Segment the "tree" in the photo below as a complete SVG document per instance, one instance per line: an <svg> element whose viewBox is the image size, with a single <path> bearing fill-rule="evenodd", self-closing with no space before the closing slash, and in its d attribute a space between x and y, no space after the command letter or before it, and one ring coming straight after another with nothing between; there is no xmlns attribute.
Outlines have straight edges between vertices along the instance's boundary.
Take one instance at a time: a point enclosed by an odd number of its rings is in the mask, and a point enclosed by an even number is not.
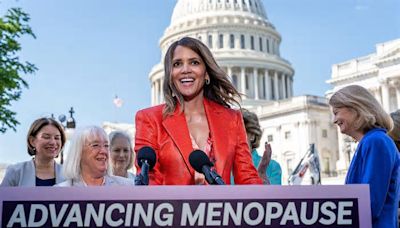
<svg viewBox="0 0 400 228"><path fill-rule="evenodd" d="M12 129L16 132L16 127L19 123L16 119L16 112L11 110L11 102L19 99L22 92L23 87L28 88L28 83L21 77L29 74L33 74L37 69L32 63L19 61L18 53L21 49L21 46L17 39L24 35L29 35L36 38L31 28L28 24L30 18L27 13L23 12L21 8L10 8L7 12L4 17L0 17L0 133L5 133L7 129Z"/></svg>

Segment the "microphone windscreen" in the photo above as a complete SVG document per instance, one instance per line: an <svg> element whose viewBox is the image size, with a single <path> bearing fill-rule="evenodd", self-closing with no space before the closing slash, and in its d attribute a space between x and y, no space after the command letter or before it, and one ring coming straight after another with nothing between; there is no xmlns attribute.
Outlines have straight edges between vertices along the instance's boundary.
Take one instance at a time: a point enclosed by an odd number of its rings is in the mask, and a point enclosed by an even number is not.
<svg viewBox="0 0 400 228"><path fill-rule="evenodd" d="M150 171L154 166L156 162L156 154L153 148L146 146L139 149L139 151L137 153L137 162L140 168L142 165L142 161L147 159L149 166Z"/></svg>
<svg viewBox="0 0 400 228"><path fill-rule="evenodd" d="M213 164L209 159L209 158L206 154L206 153L200 150L194 150L189 156L189 161L191 165L197 172L202 173L203 173L202 168L205 164L206 165L212 168Z"/></svg>

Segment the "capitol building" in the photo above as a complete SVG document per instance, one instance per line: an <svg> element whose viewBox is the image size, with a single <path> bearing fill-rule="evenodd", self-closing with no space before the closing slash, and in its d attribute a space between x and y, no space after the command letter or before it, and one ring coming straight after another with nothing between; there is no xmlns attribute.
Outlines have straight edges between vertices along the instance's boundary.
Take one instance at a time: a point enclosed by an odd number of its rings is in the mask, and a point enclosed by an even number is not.
<svg viewBox="0 0 400 228"><path fill-rule="evenodd" d="M347 85L354 84L359 84L369 89L383 105L388 112L400 108L400 39L377 45L377 52L368 56L333 65L332 70L332 78L327 81L333 86L332 90L326 92L326 97L309 95L301 96L293 96L293 86L295 71L289 61L280 55L281 36L278 31L268 17L262 1L258 0L177 0L169 25L160 39L161 61L150 70L149 77L151 85L151 105L157 105L163 103L163 96L162 86L164 78L163 58L170 44L183 37L187 36L199 39L210 48L219 65L226 71L231 81L243 96L241 106L254 112L258 115L263 132L260 146L269 141L272 148L272 158L279 162L282 168L282 183L286 184L289 176L313 143L319 155L321 167L322 184L342 184L355 146L351 140L342 136L332 121L332 116L327 99L333 92ZM134 126L106 122L103 127L108 131L122 128L129 131L134 137ZM259 148L258 152L262 154L264 148Z"/></svg>

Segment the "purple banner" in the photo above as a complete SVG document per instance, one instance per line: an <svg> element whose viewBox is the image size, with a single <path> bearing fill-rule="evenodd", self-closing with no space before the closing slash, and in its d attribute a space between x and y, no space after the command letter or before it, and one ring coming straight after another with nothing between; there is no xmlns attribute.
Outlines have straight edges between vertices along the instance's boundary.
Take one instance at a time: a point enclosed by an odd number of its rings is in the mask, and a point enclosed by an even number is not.
<svg viewBox="0 0 400 228"><path fill-rule="evenodd" d="M167 226L178 227L188 226L193 227L207 226L226 227L238 226L243 227L267 226L276 227L371 227L368 185L349 185L347 186L187 186L113 187L61 188L40 187L34 188L0 188L1 211L1 227L163 227Z"/></svg>

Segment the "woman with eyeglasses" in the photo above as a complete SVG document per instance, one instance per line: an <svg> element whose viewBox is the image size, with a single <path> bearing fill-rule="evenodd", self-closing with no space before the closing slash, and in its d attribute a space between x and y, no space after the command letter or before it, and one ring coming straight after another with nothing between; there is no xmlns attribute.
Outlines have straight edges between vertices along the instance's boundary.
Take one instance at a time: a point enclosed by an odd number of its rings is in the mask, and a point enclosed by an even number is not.
<svg viewBox="0 0 400 228"><path fill-rule="evenodd" d="M89 126L76 131L71 141L63 169L66 181L59 184L56 186L78 186L82 187L89 186L104 186L127 185L134 185L134 180L112 175L111 166L109 158L110 155L108 138L106 133L102 128L95 126Z"/></svg>
<svg viewBox="0 0 400 228"><path fill-rule="evenodd" d="M52 118L39 118L32 123L27 135L27 148L28 154L33 157L28 161L23 162L8 166L4 177L1 186L23 186L27 187L38 186L52 186L63 181L64 181L61 165L56 162L55 159L59 154L65 144L66 138L62 125Z"/></svg>

